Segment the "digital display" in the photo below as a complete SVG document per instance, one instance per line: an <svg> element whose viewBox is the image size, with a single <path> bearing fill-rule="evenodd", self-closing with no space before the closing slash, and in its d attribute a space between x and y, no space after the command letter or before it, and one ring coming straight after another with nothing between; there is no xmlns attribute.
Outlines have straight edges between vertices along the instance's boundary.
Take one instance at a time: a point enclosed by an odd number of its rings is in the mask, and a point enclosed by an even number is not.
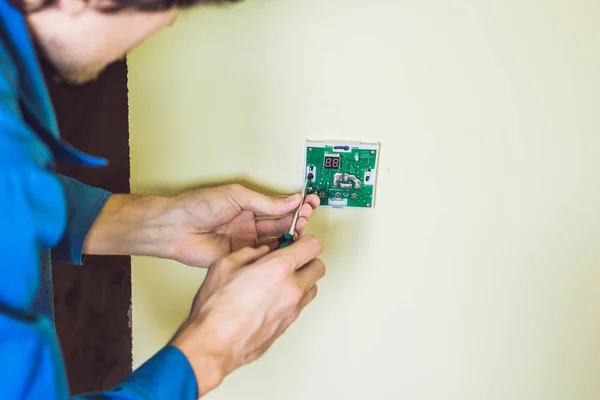
<svg viewBox="0 0 600 400"><path fill-rule="evenodd" d="M324 161L324 168L329 169L339 169L340 167L340 157L338 156L325 156Z"/></svg>

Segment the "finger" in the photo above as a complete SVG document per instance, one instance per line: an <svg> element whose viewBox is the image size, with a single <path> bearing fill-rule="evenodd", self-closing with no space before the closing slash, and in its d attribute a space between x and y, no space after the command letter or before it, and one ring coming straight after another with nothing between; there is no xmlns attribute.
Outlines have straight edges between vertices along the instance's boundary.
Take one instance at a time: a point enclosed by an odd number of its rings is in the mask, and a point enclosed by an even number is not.
<svg viewBox="0 0 600 400"><path fill-rule="evenodd" d="M258 240L258 245L261 246L267 246L269 247L271 251L276 250L279 246L279 242L277 237L271 237L267 238L262 238ZM298 236L299 235L295 235L293 240L297 240Z"/></svg>
<svg viewBox="0 0 600 400"><path fill-rule="evenodd" d="M308 224L308 220L305 218L299 218L297 223L296 226L296 232L300 233L299 234L303 233L306 228Z"/></svg>
<svg viewBox="0 0 600 400"><path fill-rule="evenodd" d="M249 363L256 360L265 354L280 336L284 333L282 329L278 329L271 338L259 347L252 353L250 355L248 358L248 362L246 363Z"/></svg>
<svg viewBox="0 0 600 400"><path fill-rule="evenodd" d="M255 351L255 352L250 358L255 359L263 355L274 343L278 338L282 336L285 332L298 318L303 309L314 300L318 293L318 289L317 285L313 285L303 296L297 306L295 312L283 321L280 324L272 337Z"/></svg>
<svg viewBox="0 0 600 400"><path fill-rule="evenodd" d="M290 230L293 219L293 215L290 214L284 217L276 219L264 219L256 222L257 231L259 237L272 237L274 236L279 237ZM299 218L296 225L296 231L301 232L307 227L307 220L311 217L314 210L311 204L305 204L300 208Z"/></svg>
<svg viewBox="0 0 600 400"><path fill-rule="evenodd" d="M310 303L314 300L318 293L318 287L317 285L313 285L304 295L297 306L297 312L298 314Z"/></svg>
<svg viewBox="0 0 600 400"><path fill-rule="evenodd" d="M276 339L283 335L288 328L294 323L296 322L299 317L302 310L316 297L317 293L317 286L315 285L306 293L304 295L296 307L295 311L280 323L274 335L272 341L267 345L270 347Z"/></svg>
<svg viewBox="0 0 600 400"><path fill-rule="evenodd" d="M305 200L305 203L308 204L314 209L318 208L320 205L320 199L317 195L313 194L309 195L308 195Z"/></svg>
<svg viewBox="0 0 600 400"><path fill-rule="evenodd" d="M266 238L262 238L258 239L258 245L261 246L269 246L275 242L279 241L277 237L264 237Z"/></svg>
<svg viewBox="0 0 600 400"><path fill-rule="evenodd" d="M310 204L304 203L300 209L300 213L298 216L300 217L308 220L313 215L314 209Z"/></svg>
<svg viewBox="0 0 600 400"><path fill-rule="evenodd" d="M297 194L287 197L267 196L244 187L240 185L233 185L228 188L229 193L240 206L242 209L254 212L258 216L282 216L292 212L299 207L301 200L301 195Z"/></svg>
<svg viewBox="0 0 600 400"><path fill-rule="evenodd" d="M271 251L277 250L279 246L279 242L276 240L273 241L273 242L268 245Z"/></svg>
<svg viewBox="0 0 600 400"><path fill-rule="evenodd" d="M295 311L289 316L289 317L282 322L280 324L276 332L276 336L279 337L297 320L299 316L299 312Z"/></svg>
<svg viewBox="0 0 600 400"><path fill-rule="evenodd" d="M315 259L308 264L297 272L295 276L297 286L305 293L306 293L325 275L326 271L324 263L320 259Z"/></svg>
<svg viewBox="0 0 600 400"><path fill-rule="evenodd" d="M299 315L299 312L295 312L287 318L281 322L271 337L252 354L251 358L256 359L263 355L285 332L297 319Z"/></svg>
<svg viewBox="0 0 600 400"><path fill-rule="evenodd" d="M271 252L277 249L279 245L278 238L274 237L270 237L268 238L263 238L259 239L259 245L264 246L268 246Z"/></svg>
<svg viewBox="0 0 600 400"><path fill-rule="evenodd" d="M277 219L260 220L256 222L257 231L259 238L264 237L278 237L289 231L291 227L293 217L294 216L291 215Z"/></svg>
<svg viewBox="0 0 600 400"><path fill-rule="evenodd" d="M296 224L296 232L302 234L306 228L308 224L308 220L311 218L315 208L314 198L318 199L317 200L317 207L320 201L317 196L311 196L310 200L307 196L307 202L302 207L299 214L299 218Z"/></svg>
<svg viewBox="0 0 600 400"><path fill-rule="evenodd" d="M252 263L269 253L270 250L268 246L261 246L257 248L247 247L242 249L236 252L230 254L227 258L232 264L233 268L239 268Z"/></svg>
<svg viewBox="0 0 600 400"><path fill-rule="evenodd" d="M322 252L323 248L322 243L314 236L308 235L302 237L289 246L271 253L263 259L266 261L272 261L276 263L283 263L290 272L298 269L317 257Z"/></svg>
<svg viewBox="0 0 600 400"><path fill-rule="evenodd" d="M306 228L308 224L308 222L306 218L299 218L296 224L296 228L295 230L298 234L302 234Z"/></svg>
<svg viewBox="0 0 600 400"><path fill-rule="evenodd" d="M309 219L312 215L314 211L314 209L311 204L305 203L305 205L304 203L300 209L299 216L300 217L302 217L306 219Z"/></svg>

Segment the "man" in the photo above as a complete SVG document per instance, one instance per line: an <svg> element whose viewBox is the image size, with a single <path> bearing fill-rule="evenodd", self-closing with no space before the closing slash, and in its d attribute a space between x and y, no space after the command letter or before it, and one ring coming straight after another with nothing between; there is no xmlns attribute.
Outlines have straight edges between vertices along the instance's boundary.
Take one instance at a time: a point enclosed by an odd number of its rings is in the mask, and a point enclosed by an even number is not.
<svg viewBox="0 0 600 400"><path fill-rule="evenodd" d="M58 77L75 84L93 79L105 66L119 58L149 35L174 21L180 7L209 1L179 0L10 0L0 0L0 210L0 399L63 399L69 396L63 365L52 324L49 259L81 264L82 254L131 254L170 258L196 267L210 267L205 281L195 297L189 317L168 344L112 391L82 396L86 398L143 399L196 399L215 389L230 372L260 357L296 318L317 293L316 283L326 271L318 256L322 248L316 237L303 237L290 247L275 251L268 245L291 226L291 214L300 204L300 196L271 198L236 185L192 192L172 197L114 195L53 173L54 161L101 167L105 162L75 150L59 138L57 126L32 44L35 40L42 56L52 65ZM303 206L297 232L302 233L312 212L318 205L318 198L311 196Z"/></svg>

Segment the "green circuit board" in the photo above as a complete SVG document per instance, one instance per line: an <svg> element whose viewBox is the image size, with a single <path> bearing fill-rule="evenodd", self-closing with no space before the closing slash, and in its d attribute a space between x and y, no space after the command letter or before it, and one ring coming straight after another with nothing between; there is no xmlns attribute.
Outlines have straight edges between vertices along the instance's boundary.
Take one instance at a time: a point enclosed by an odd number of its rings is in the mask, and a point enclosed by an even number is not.
<svg viewBox="0 0 600 400"><path fill-rule="evenodd" d="M306 149L306 175L309 179L309 184L307 190L308 194L317 194L321 200L321 206L344 207L373 208L376 180L376 174L379 146L371 144L341 143L307 142Z"/></svg>

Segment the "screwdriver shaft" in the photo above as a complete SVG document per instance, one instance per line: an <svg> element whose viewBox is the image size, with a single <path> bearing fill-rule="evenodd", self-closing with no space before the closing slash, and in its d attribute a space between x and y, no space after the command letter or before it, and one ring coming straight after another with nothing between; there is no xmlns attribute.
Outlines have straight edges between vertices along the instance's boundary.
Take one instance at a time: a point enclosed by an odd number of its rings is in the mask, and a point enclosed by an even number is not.
<svg viewBox="0 0 600 400"><path fill-rule="evenodd" d="M293 236L295 234L297 222L299 218L300 211L304 203L306 196L307 189L309 181L310 180L306 179L302 193L302 197L301 202L293 218L289 234Z"/></svg>

